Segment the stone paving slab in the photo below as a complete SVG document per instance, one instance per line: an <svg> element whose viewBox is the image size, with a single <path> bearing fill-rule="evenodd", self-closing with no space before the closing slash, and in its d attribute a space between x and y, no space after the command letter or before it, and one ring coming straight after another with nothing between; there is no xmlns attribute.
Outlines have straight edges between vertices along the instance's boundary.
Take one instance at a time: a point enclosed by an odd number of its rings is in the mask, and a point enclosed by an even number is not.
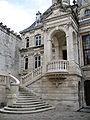
<svg viewBox="0 0 90 120"><path fill-rule="evenodd" d="M0 120L90 120L90 113L76 112L72 112L66 109L62 110L58 107L58 108L44 112L32 114L20 114L22 115L18 114L1 114L0 112Z"/></svg>

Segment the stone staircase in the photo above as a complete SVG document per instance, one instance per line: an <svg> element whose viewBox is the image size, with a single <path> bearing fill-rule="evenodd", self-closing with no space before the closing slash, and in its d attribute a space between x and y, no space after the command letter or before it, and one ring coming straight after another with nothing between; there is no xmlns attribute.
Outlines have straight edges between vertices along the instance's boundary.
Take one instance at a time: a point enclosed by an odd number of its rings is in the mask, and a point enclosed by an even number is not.
<svg viewBox="0 0 90 120"><path fill-rule="evenodd" d="M29 91L22 89L24 88L20 88L19 93L19 95L17 99L16 103L13 104L13 105L5 107L1 109L0 110L1 113L5 113L18 114L23 114L28 113L26 114L30 113L28 114L33 113L41 112L53 109L55 107L52 107L52 106L48 104L40 98L33 94L34 93L28 92Z"/></svg>

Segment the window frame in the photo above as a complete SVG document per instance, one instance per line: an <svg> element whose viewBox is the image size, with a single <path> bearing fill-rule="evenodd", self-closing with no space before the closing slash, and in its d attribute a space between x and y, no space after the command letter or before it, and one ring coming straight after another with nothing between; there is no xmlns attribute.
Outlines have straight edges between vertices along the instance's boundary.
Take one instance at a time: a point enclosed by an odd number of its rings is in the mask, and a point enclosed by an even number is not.
<svg viewBox="0 0 90 120"><path fill-rule="evenodd" d="M35 46L41 46L41 34L39 34L35 36Z"/></svg>
<svg viewBox="0 0 90 120"><path fill-rule="evenodd" d="M90 65L90 34L82 36L82 41L83 51L83 55L84 65Z"/></svg>
<svg viewBox="0 0 90 120"><path fill-rule="evenodd" d="M36 69L40 67L41 65L41 56L40 55L36 55L35 57L34 55L34 68Z"/></svg>
<svg viewBox="0 0 90 120"><path fill-rule="evenodd" d="M87 16L90 15L90 9L86 9L85 12L86 17Z"/></svg>

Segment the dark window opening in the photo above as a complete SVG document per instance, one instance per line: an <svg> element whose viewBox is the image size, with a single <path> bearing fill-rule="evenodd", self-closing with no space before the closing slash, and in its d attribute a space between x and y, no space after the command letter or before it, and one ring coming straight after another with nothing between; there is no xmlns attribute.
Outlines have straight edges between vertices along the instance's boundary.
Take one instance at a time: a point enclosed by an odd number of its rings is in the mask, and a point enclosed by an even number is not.
<svg viewBox="0 0 90 120"><path fill-rule="evenodd" d="M67 50L63 50L63 60L67 60Z"/></svg>
<svg viewBox="0 0 90 120"><path fill-rule="evenodd" d="M29 46L29 38L26 38L26 48L30 47Z"/></svg>
<svg viewBox="0 0 90 120"><path fill-rule="evenodd" d="M83 36L82 39L83 49L84 61L84 65L90 65L90 35L85 35L87 36Z"/></svg>
<svg viewBox="0 0 90 120"><path fill-rule="evenodd" d="M88 81L85 81L84 86L84 91L86 104L88 106L90 106L90 80L86 80Z"/></svg>
<svg viewBox="0 0 90 120"><path fill-rule="evenodd" d="M25 58L25 70L29 69L28 68L28 58Z"/></svg>

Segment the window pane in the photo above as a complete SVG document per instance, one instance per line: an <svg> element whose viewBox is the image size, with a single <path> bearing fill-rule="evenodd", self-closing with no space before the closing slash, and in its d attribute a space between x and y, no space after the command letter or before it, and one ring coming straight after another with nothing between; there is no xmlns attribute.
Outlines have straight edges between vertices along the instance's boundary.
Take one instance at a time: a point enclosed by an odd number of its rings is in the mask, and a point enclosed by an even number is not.
<svg viewBox="0 0 90 120"><path fill-rule="evenodd" d="M39 68L41 64L40 60L40 56L38 56L38 66Z"/></svg>
<svg viewBox="0 0 90 120"><path fill-rule="evenodd" d="M35 68L37 68L37 61L35 61Z"/></svg>
<svg viewBox="0 0 90 120"><path fill-rule="evenodd" d="M38 46L38 40L36 40L36 46Z"/></svg>
<svg viewBox="0 0 90 120"><path fill-rule="evenodd" d="M29 47L29 38L26 38L26 48Z"/></svg>
<svg viewBox="0 0 90 120"><path fill-rule="evenodd" d="M41 64L39 60L38 62L38 66L39 68Z"/></svg>
<svg viewBox="0 0 90 120"><path fill-rule="evenodd" d="M28 69L28 58L25 58L25 69Z"/></svg>

